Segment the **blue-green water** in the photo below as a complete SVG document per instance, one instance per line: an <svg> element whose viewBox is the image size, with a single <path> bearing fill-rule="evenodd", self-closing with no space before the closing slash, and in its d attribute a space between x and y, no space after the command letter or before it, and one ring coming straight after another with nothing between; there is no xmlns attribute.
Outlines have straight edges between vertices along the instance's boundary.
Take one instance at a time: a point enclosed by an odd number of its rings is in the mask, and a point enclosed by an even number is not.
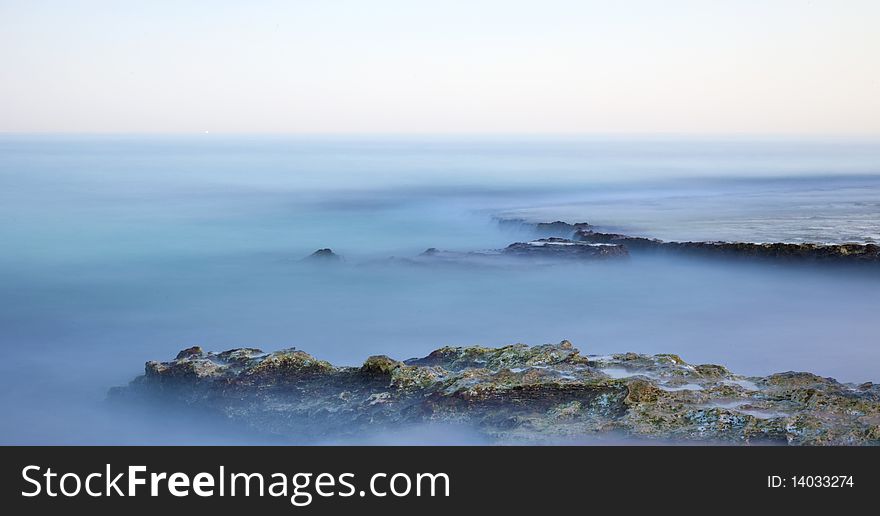
<svg viewBox="0 0 880 516"><path fill-rule="evenodd" d="M193 344L217 350L250 345L270 349L295 346L334 363L355 364L376 353L407 359L443 345L573 342L586 353L630 351L679 353L688 361L723 363L738 373L763 374L783 370L807 370L849 381L880 380L880 276L877 272L809 269L636 257L624 263L565 264L548 267L415 267L384 259L415 255L429 247L457 250L498 248L529 236L498 228L493 216L590 221L605 228L671 239L719 239L761 241L880 241L880 142L856 141L490 138L395 138L205 137L0 136L0 408L0 443L240 442L243 438L196 425L170 429L107 410L102 401L108 387L130 381L148 359L164 359ZM324 246L346 256L339 266L315 267L298 260Z"/></svg>

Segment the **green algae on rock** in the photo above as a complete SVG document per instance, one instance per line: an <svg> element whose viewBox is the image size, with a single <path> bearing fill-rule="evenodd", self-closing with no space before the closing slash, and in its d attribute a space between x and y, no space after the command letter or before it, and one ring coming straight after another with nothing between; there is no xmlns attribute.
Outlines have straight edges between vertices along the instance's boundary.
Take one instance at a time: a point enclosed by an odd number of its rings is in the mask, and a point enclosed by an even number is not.
<svg viewBox="0 0 880 516"><path fill-rule="evenodd" d="M422 358L398 361L386 356L370 356L361 367L336 367L295 348L268 353L248 347L213 354L196 347L181 351L172 362L147 362L145 374L124 387L111 389L111 400L132 403L149 400L214 413L258 432L303 439L356 436L363 432L424 423L462 424L471 426L498 443L556 442L616 432L642 439L744 444L765 442L798 445L880 445L880 384L850 385L808 373L786 372L763 377L739 377L718 364L692 365L673 354L647 355L628 353L600 356L583 356L569 341L532 347L521 344L499 347L443 347Z"/></svg>

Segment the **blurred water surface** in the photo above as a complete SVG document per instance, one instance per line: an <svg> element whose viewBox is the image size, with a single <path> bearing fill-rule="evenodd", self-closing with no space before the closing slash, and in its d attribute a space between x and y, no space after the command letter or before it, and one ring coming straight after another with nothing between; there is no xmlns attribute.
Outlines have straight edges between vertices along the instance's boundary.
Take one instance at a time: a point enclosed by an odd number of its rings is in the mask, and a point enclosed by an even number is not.
<svg viewBox="0 0 880 516"><path fill-rule="evenodd" d="M107 388L131 380L149 359L166 359L191 344L217 350L250 345L269 350L294 346L338 364L357 364L373 353L402 358L422 355L442 345L541 343L570 339L585 353L623 352L678 353L688 361L722 363L738 373L763 374L783 370L806 370L848 381L880 380L880 274L872 270L811 269L641 257L618 263L586 263L539 267L505 263L496 267L414 267L385 258L414 256L429 247L456 250L495 249L530 236L498 227L493 216L592 222L606 229L670 239L854 242L880 242L880 142L841 140L546 138L398 138L178 136L180 137L0 136L0 381L0 440L4 443L197 443L256 442L185 420L173 425L106 411L103 401ZM334 248L346 261L322 268L299 260L324 246Z"/></svg>

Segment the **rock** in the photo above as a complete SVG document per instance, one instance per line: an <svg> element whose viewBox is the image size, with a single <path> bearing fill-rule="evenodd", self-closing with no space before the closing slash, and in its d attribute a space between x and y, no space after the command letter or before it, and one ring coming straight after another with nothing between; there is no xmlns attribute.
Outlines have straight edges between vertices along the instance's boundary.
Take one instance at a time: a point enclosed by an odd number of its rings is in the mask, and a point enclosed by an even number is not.
<svg viewBox="0 0 880 516"><path fill-rule="evenodd" d="M313 261L318 261L335 262L341 260L341 256L335 253L329 248L317 249L314 253L304 258L304 260Z"/></svg>
<svg viewBox="0 0 880 516"><path fill-rule="evenodd" d="M561 221L555 221L548 223L535 223L534 228L539 234L567 238L571 238L576 231L581 230L587 230L592 227L589 223L584 222L576 223L569 223Z"/></svg>
<svg viewBox="0 0 880 516"><path fill-rule="evenodd" d="M647 355L628 353L604 356L583 356L569 341L538 346L519 344L501 347L443 347L421 358L398 361L383 355L369 357L361 367L337 367L294 348L270 353L247 347L215 354L196 348L186 349L170 362L147 362L145 373L127 386L111 389L110 400L131 405L156 403L214 414L258 432L302 440L352 436L409 424L446 423L470 425L495 442L549 442L610 432L623 433L641 439L735 443L772 442L795 445L880 445L880 387L870 382L855 386L807 373L784 372L764 377L741 377L718 365L692 365L673 354Z"/></svg>
<svg viewBox="0 0 880 516"><path fill-rule="evenodd" d="M880 264L880 246L873 244L826 244L804 243L754 243L732 242L665 242L660 240L609 233L602 233L587 229L577 230L574 236L574 240L592 243L608 243L621 245L632 251L647 251L673 253L682 255L742 259L765 260L809 263L813 262L828 263L844 263L848 264L863 263Z"/></svg>
<svg viewBox="0 0 880 516"><path fill-rule="evenodd" d="M384 355L375 356L369 357L361 367L361 372L365 374L384 376L389 376L396 369L403 365L403 364Z"/></svg>
<svg viewBox="0 0 880 516"><path fill-rule="evenodd" d="M194 346L180 351L176 357L177 360L188 358L196 357L200 357L204 354L202 348L198 346Z"/></svg>
<svg viewBox="0 0 880 516"><path fill-rule="evenodd" d="M502 257L540 259L547 259L551 261L568 260L623 258L629 255L623 246L607 244L593 244L554 237L524 242L516 242L501 250L469 251L465 252L440 250L436 248L430 248L405 263L433 265L444 264L452 265L489 266L508 265L510 260L498 260Z"/></svg>
<svg viewBox="0 0 880 516"><path fill-rule="evenodd" d="M520 218L495 218L501 228L518 229L528 229L542 236L549 237L571 238L577 230L589 230L593 226L587 222L571 223L561 221L533 223Z"/></svg>
<svg viewBox="0 0 880 516"><path fill-rule="evenodd" d="M631 252L661 252L692 256L755 260L765 260L810 263L873 264L880 264L880 245L871 243L865 244L850 243L845 244L795 243L766 243L698 241L668 242L657 239L596 231L594 227L587 223L578 223L572 224L561 221L546 223L535 223L520 219L499 219L501 226L511 226L528 227L539 233L552 234L569 238L574 241L595 244L610 244L620 246Z"/></svg>
<svg viewBox="0 0 880 516"><path fill-rule="evenodd" d="M748 259L771 260L794 262L851 263L880 263L880 246L873 244L823 244L805 243L801 244L785 243L742 243L720 242L669 242L662 244L661 249L665 251L698 256L721 257L737 259Z"/></svg>
<svg viewBox="0 0 880 516"><path fill-rule="evenodd" d="M592 243L601 243L622 245L631 250L658 250L664 243L659 240L640 237L633 237L619 234L598 232L591 230L579 230L573 235L575 240Z"/></svg>
<svg viewBox="0 0 880 516"><path fill-rule="evenodd" d="M605 243L588 243L560 238L552 237L526 242L517 242L502 250L503 254L510 256L563 258L570 259L627 257L628 253L626 248L622 245Z"/></svg>

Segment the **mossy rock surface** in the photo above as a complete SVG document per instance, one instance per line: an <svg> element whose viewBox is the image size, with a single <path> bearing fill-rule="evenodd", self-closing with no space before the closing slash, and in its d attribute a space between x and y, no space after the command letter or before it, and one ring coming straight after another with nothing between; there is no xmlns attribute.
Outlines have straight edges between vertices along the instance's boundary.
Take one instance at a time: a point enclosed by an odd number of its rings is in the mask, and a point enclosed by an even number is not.
<svg viewBox="0 0 880 516"><path fill-rule="evenodd" d="M599 356L582 355L569 341L535 346L517 344L495 348L481 346L440 348L423 357L400 361L382 354L369 357L360 367L338 367L295 348L266 353L257 348L240 348L216 353L193 347L183 350L172 360L147 362L144 375L110 392L110 399L123 403L167 403L216 414L260 432L299 439L356 436L366 432L412 424L449 423L469 425L496 442L549 442L616 431L643 439L741 444L771 442L795 445L880 445L880 385L868 382L853 386L806 372L784 372L762 377L742 377L717 364L692 365L676 354L645 355L629 352Z"/></svg>

